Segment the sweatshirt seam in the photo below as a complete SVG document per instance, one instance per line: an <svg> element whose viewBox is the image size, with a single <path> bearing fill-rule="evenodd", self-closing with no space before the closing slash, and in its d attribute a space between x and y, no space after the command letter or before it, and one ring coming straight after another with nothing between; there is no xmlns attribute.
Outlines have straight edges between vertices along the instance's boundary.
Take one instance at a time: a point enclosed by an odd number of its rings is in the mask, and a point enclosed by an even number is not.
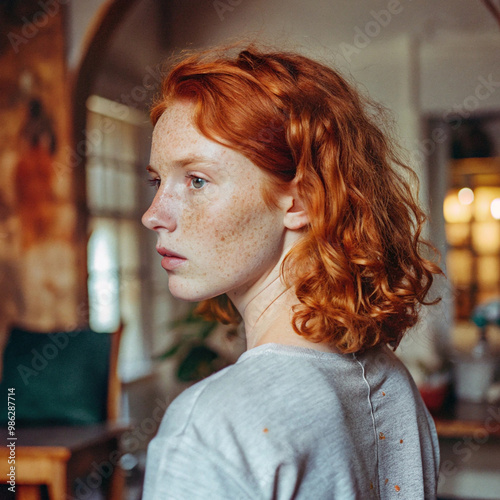
<svg viewBox="0 0 500 500"><path fill-rule="evenodd" d="M367 379L366 374L365 366L359 360L354 353L354 358L360 367L362 372L362 377L368 389L367 394L367 399L370 410L370 414L372 419L373 429L373 435L375 446L375 469L377 472L377 477L373 479L376 483L376 489L377 497L381 498L380 497L380 482L378 470L379 470L379 441L377 433L378 431L373 407L372 400L372 389Z"/></svg>
<svg viewBox="0 0 500 500"><path fill-rule="evenodd" d="M184 424L175 435L178 436L184 435L185 432L190 423L193 421L193 415L195 408L198 404L201 397L207 389L213 382L215 378L218 379L223 375L222 371L213 375L218 375L211 380L206 380L203 387L199 388L196 395L191 399L189 412L184 421Z"/></svg>

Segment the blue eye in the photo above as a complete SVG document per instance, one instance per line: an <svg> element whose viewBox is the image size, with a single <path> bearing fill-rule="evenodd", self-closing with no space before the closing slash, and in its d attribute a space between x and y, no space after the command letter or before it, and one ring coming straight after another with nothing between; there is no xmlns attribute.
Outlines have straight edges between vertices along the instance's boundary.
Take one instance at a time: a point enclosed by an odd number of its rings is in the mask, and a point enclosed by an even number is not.
<svg viewBox="0 0 500 500"><path fill-rule="evenodd" d="M206 184L208 182L204 179L197 177L192 177L191 180L191 185L193 188L198 190L203 188Z"/></svg>

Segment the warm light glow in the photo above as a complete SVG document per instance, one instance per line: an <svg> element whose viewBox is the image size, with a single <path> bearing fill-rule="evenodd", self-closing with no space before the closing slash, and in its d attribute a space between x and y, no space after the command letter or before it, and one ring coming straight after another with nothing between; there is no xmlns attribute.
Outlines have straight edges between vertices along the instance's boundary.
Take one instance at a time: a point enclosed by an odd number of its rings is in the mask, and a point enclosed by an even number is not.
<svg viewBox="0 0 500 500"><path fill-rule="evenodd" d="M480 256L477 261L477 274L479 282L491 288L495 288L500 278L500 263L498 258L496 254L492 255Z"/></svg>
<svg viewBox="0 0 500 500"><path fill-rule="evenodd" d="M479 187L474 190L475 198L474 205L474 215L476 221L493 221L491 207L492 203L495 199L500 197L500 187L488 186L482 186L484 187Z"/></svg>
<svg viewBox="0 0 500 500"><path fill-rule="evenodd" d="M469 241L471 229L469 223L454 223L452 224L446 224L445 226L446 238L449 245L454 246L458 246L467 245Z"/></svg>
<svg viewBox="0 0 500 500"><path fill-rule="evenodd" d="M498 254L500 251L500 226L496 221L492 220L488 222L476 222L472 227L472 245L477 254L483 255L488 254Z"/></svg>
<svg viewBox="0 0 500 500"><path fill-rule="evenodd" d="M495 198L491 203L490 208L491 214L495 219L500 220L500 198Z"/></svg>
<svg viewBox="0 0 500 500"><path fill-rule="evenodd" d="M472 280L473 259L472 254L469 250L459 249L450 249L447 254L447 268L449 275L456 286L469 286Z"/></svg>
<svg viewBox="0 0 500 500"><path fill-rule="evenodd" d="M469 188L462 188L458 193L458 198L459 202L463 205L470 205L474 200L474 192Z"/></svg>
<svg viewBox="0 0 500 500"><path fill-rule="evenodd" d="M471 206L461 204L456 191L451 191L446 197L444 201L443 208L444 215L446 222L452 223L461 222L469 222L471 218Z"/></svg>

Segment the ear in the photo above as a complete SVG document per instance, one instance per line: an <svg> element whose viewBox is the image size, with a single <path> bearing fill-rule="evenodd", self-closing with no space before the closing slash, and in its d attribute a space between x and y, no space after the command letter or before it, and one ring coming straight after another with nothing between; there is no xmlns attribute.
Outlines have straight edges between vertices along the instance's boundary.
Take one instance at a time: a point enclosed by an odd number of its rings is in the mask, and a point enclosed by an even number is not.
<svg viewBox="0 0 500 500"><path fill-rule="evenodd" d="M286 212L283 221L286 228L296 231L302 229L309 224L309 218L302 201L299 196L297 187L295 181L292 181L284 198Z"/></svg>

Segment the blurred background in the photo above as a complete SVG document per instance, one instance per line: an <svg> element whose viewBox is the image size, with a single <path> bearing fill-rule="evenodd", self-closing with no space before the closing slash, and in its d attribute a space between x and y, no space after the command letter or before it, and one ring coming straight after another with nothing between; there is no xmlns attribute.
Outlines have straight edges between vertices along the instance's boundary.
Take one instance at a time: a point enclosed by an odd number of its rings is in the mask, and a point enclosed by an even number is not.
<svg viewBox="0 0 500 500"><path fill-rule="evenodd" d="M240 332L196 321L189 305L176 302L168 293L167 278L159 264L154 235L141 226L140 218L154 195L145 181L152 133L147 111L161 81L165 59L185 49L199 49L245 39L304 53L338 68L350 81L391 110L396 132L420 181L420 201L431 216L426 235L440 251L447 278L438 282L433 293L442 297L440 304L424 312L422 319L398 350L417 382L439 425L443 457L440 490L442 498L500 498L500 421L498 379L500 332L500 119L500 2L496 0L308 0L1 0L0 5L0 349L4 350L13 327L40 333L67 332L89 326L95 332L112 332L124 324L118 359L121 394L120 419L130 427L120 445L127 488L122 498L139 498L146 448L168 403L186 386L236 359L244 348Z"/></svg>

